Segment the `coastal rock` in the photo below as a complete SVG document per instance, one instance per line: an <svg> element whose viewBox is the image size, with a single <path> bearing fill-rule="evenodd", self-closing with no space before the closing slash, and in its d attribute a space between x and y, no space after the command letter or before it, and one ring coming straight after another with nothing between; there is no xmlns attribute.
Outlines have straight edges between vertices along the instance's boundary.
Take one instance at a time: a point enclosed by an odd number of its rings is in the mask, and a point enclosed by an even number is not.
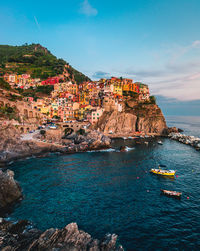
<svg viewBox="0 0 200 251"><path fill-rule="evenodd" d="M19 130L15 127L11 125L8 126L2 127L1 126L0 133L0 163L4 163L8 162L12 160L18 159L34 155L40 155L49 152L55 152L59 151L63 152L64 151L64 147L58 146L54 144L50 144L33 140L21 140L20 134Z"/></svg>
<svg viewBox="0 0 200 251"><path fill-rule="evenodd" d="M114 112L105 112L99 121L96 126L96 128L99 128L101 132L107 133L111 132L115 134L117 133L122 134L128 134L132 133L136 131L136 125L137 117L134 115L130 113L113 111Z"/></svg>
<svg viewBox="0 0 200 251"><path fill-rule="evenodd" d="M102 116L98 122L95 126L95 129L99 129L101 131L105 133L119 134L124 135L129 135L135 133L136 131L146 133L151 133L159 135L163 135L164 132L167 128L166 122L161 110L157 105L153 104L147 104L135 102L130 100L125 109L124 112L119 112L115 111L111 112L104 112Z"/></svg>
<svg viewBox="0 0 200 251"><path fill-rule="evenodd" d="M105 148L109 148L111 143L111 139L102 133L94 130L89 132L84 135L76 135L74 139L73 143L68 144L66 147L66 151L71 152L77 152L91 150L101 149Z"/></svg>
<svg viewBox="0 0 200 251"><path fill-rule="evenodd" d="M57 229L51 228L42 233L39 230L28 227L28 223L26 221L22 221L15 223L4 221L0 224L0 246L1 250L17 250L24 251L22 250L35 251L66 251L78 251L82 250L99 251L123 251L122 246L117 246L117 236L114 234L110 234L106 235L104 239L100 241L92 238L89 234L81 230L79 230L77 224L75 223L68 224L67 226L62 229Z"/></svg>
<svg viewBox="0 0 200 251"><path fill-rule="evenodd" d="M167 136L170 138L174 140L179 141L179 142L184 144L193 146L193 147L197 149L195 150L199 150L200 146L200 138L192 136L184 135L186 134L176 133L171 133Z"/></svg>
<svg viewBox="0 0 200 251"><path fill-rule="evenodd" d="M121 146L120 148L120 152L126 152L126 146Z"/></svg>
<svg viewBox="0 0 200 251"><path fill-rule="evenodd" d="M165 130L165 134L168 135L172 133L179 133L183 132L183 130L179 128L175 127L169 127Z"/></svg>
<svg viewBox="0 0 200 251"><path fill-rule="evenodd" d="M21 190L19 185L14 179L14 172L9 170L8 170L5 172L4 173L1 169L0 172L0 209L1 209L9 205L22 197L22 195Z"/></svg>

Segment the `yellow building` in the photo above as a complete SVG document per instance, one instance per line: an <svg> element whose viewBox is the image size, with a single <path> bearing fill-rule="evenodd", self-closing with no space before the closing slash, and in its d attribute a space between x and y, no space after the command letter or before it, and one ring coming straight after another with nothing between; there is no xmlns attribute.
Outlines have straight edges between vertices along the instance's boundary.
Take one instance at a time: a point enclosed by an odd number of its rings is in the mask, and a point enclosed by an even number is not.
<svg viewBox="0 0 200 251"><path fill-rule="evenodd" d="M123 86L121 82L114 82L113 85L113 94L121 95L122 97L123 93Z"/></svg>
<svg viewBox="0 0 200 251"><path fill-rule="evenodd" d="M41 113L43 114L47 114L45 115L49 114L50 109L49 108L48 106L43 106L41 109Z"/></svg>

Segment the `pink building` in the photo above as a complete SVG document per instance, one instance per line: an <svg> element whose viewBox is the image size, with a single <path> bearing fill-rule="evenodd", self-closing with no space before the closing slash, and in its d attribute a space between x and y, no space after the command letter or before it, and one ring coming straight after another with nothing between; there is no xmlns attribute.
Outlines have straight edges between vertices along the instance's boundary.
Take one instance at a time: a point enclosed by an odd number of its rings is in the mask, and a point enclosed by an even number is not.
<svg viewBox="0 0 200 251"><path fill-rule="evenodd" d="M42 85L53 85L59 83L59 79L61 78L58 77L50 77L52 78L48 78L48 79L41 82Z"/></svg>

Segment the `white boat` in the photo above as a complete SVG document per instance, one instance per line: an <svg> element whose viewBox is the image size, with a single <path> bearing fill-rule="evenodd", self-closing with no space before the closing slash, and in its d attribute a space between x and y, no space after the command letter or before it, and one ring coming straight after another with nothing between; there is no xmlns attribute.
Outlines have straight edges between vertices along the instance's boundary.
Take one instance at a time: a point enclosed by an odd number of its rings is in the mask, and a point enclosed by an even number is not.
<svg viewBox="0 0 200 251"><path fill-rule="evenodd" d="M157 144L162 145L163 145L163 142L162 141L158 141Z"/></svg>

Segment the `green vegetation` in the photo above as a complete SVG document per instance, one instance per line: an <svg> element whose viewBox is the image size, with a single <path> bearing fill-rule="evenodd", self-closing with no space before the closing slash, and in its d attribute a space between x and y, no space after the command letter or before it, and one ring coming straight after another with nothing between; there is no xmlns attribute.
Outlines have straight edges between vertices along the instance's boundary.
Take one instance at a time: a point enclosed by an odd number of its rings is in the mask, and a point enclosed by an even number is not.
<svg viewBox="0 0 200 251"><path fill-rule="evenodd" d="M77 135L85 135L86 133L84 129L80 128L77 132Z"/></svg>
<svg viewBox="0 0 200 251"><path fill-rule="evenodd" d="M52 117L57 120L60 120L61 118L59 116L55 115Z"/></svg>
<svg viewBox="0 0 200 251"><path fill-rule="evenodd" d="M150 96L150 103L152 104L156 104L156 97L154 96Z"/></svg>
<svg viewBox="0 0 200 251"><path fill-rule="evenodd" d="M139 98L139 94L135 92L129 91L123 91L123 96L129 97L127 96L131 97L136 100Z"/></svg>
<svg viewBox="0 0 200 251"><path fill-rule="evenodd" d="M47 85L45 86L37 86L35 90L36 93L40 92L41 93L45 94L50 95L50 94L54 89L53 85Z"/></svg>
<svg viewBox="0 0 200 251"><path fill-rule="evenodd" d="M14 95L16 94L9 93L9 95L8 99L11 101L18 101L16 100L22 101L22 96Z"/></svg>
<svg viewBox="0 0 200 251"><path fill-rule="evenodd" d="M0 88L8 90L11 90L11 88L9 84L8 82L7 84L6 80L5 82L3 78L0 78Z"/></svg>
<svg viewBox="0 0 200 251"><path fill-rule="evenodd" d="M69 72L71 80L73 79L79 83L90 80L87 76L79 72L69 65L66 61L62 59L58 59L45 48L38 44L25 44L21 46L0 45L0 69L1 75L5 74L6 72L11 73L15 73L19 74L30 73L32 78L39 78L42 80L49 78L47 77L52 77L63 73L66 64L68 66L67 71Z"/></svg>
<svg viewBox="0 0 200 251"><path fill-rule="evenodd" d="M40 134L44 137L46 137L46 131L44 130L40 130Z"/></svg>
<svg viewBox="0 0 200 251"><path fill-rule="evenodd" d="M1 106L0 109L0 117L5 117L9 119L9 120L14 119L20 121L20 119L17 112L16 108L11 107L7 106Z"/></svg>
<svg viewBox="0 0 200 251"><path fill-rule="evenodd" d="M33 97L35 100L41 96L46 95L50 95L50 94L53 90L53 85L47 85L43 86L37 86L34 90L33 88L25 89L17 88L16 90L24 97Z"/></svg>

